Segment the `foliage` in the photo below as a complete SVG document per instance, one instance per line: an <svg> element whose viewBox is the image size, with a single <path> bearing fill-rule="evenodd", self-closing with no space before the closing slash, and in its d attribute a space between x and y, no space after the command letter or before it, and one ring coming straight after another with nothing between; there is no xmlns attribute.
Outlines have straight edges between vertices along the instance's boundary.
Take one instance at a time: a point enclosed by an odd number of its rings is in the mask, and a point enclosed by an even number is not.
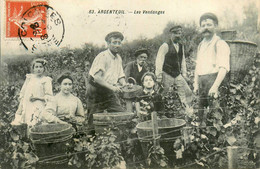
<svg viewBox="0 0 260 169"><path fill-rule="evenodd" d="M166 117L185 118L187 121L187 127L183 132L183 138L176 140L173 146L174 148L177 161L176 165L190 167L226 168L227 164L226 146L235 146L243 147L239 153L241 167L247 164L251 160L255 162L256 152L250 149L256 149L254 139L259 128L260 93L259 60L257 64L249 73L240 84L231 84L226 88L222 88L226 94L221 96L226 106L220 105L214 101L215 110L207 110L206 126L199 123L196 105L193 113L184 114L184 110L174 89L163 95L166 109L165 113ZM14 60L9 59L5 61L8 65L7 78L8 83L0 86L0 160L0 168L33 168L35 163L38 159L34 154L30 144L27 140L23 139L21 133L10 125L19 104L18 100L19 92L23 83L25 78L25 74L30 73L30 63L33 58L25 56ZM83 136L75 139L73 144L74 150L70 152L71 158L68 164L80 168L114 167L124 159L130 168L137 167L142 168L144 159L138 139L135 126L138 122L133 120L129 130L125 131L126 136L123 144L119 145L116 141L115 136L110 132L94 137ZM50 53L42 53L36 57L42 57L49 61L47 75L53 78L53 89L56 94L59 89L56 79L64 70L68 70L72 72L74 78L74 94L80 98L83 103L84 108L87 109L86 100L86 89L84 75L88 74L84 64L85 61L92 63L94 57L105 47L98 47L91 44L85 44L82 48L76 49L62 48L61 50ZM169 38L169 28L178 23L170 22L165 28L162 34L157 36L152 39L141 38L132 42L124 44L121 53L124 65L134 59L134 51L141 47L145 47L149 49L150 54L147 65L150 71L154 71L154 64L157 52L160 46L165 40ZM188 25L183 25L184 32L183 42L185 46L185 52L189 79L188 83L191 88L194 76L196 48L201 39L197 31L196 25L192 24ZM247 40L252 41L260 45L259 33L255 28L255 8L251 7L252 11L245 9L246 14L245 21L241 24L234 24L233 28L238 31L237 39ZM148 160L151 166L157 166L162 167L167 166L167 161L162 147L150 147ZM252 169L254 164L249 164Z"/></svg>
<svg viewBox="0 0 260 169"><path fill-rule="evenodd" d="M89 168L112 168L116 166L122 161L123 161L123 157L121 155L120 148L120 144L116 143L116 136L109 130L108 130L103 133L94 137L82 137L78 139L74 139L75 143L74 150L77 152L84 152L84 159L81 159L77 156L73 156L70 160L69 164L72 165L76 165L78 168L82 166L84 169L84 167Z"/></svg>
<svg viewBox="0 0 260 169"><path fill-rule="evenodd" d="M167 167L168 159L165 155L164 153L164 149L162 147L158 146L151 146L151 147L148 152L148 156L147 161L149 167L156 168L161 167L159 168L166 167Z"/></svg>
<svg viewBox="0 0 260 169"><path fill-rule="evenodd" d="M33 151L32 147L30 143L25 137L27 129L26 128L18 127L14 127L10 125L10 123L13 118L13 114L4 110L8 109L13 110L11 109L16 109L17 105L17 103L13 103L10 107L4 107L8 105L5 101L7 101L11 99L10 95L15 89L9 86L1 88L1 94L4 94L4 92L7 92L5 96L1 97L6 99L0 102L4 104L2 107L0 114L1 115L0 122L0 168L8 168L12 169L25 168L35 168L35 165L38 160L38 158L33 152ZM10 93L8 92L11 91Z"/></svg>
<svg viewBox="0 0 260 169"><path fill-rule="evenodd" d="M254 142L254 137L256 137L256 132L259 131L259 108L259 68L254 67L240 84L233 84L231 83L225 95L219 99L226 103L226 107L220 106L217 101L213 101L213 109L206 112L208 118L204 118L206 125L200 124L198 121L198 117L195 113L191 118L190 126L184 130L183 144L186 149L182 152L186 162L195 160L197 165L218 168L226 167L227 163L226 148L228 146L234 146L243 147L239 154L240 165L250 164L249 168L254 168L254 163L246 163L256 159L256 152L250 149L256 149ZM213 154L210 158L206 158L209 154Z"/></svg>

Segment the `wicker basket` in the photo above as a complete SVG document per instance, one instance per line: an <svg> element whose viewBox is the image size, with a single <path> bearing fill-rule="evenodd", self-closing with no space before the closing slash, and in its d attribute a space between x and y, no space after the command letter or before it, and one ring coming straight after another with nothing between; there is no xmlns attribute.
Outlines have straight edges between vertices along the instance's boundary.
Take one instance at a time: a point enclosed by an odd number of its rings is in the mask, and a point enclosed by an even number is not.
<svg viewBox="0 0 260 169"><path fill-rule="evenodd" d="M227 41L228 45L229 44L231 52L230 63L230 82L235 83L240 83L244 78L253 65L255 54L256 56L257 46L255 43L244 41Z"/></svg>
<svg viewBox="0 0 260 169"><path fill-rule="evenodd" d="M54 164L60 164L68 162L68 158L66 154L69 150L69 145L72 144L72 138L75 133L75 129L69 124L48 124L44 125L41 125L32 127L29 131L29 135L37 156L38 156L40 160L39 163L42 163L47 164L45 163Z"/></svg>
<svg viewBox="0 0 260 169"><path fill-rule="evenodd" d="M124 137L124 134L127 129L130 126L127 124L130 124L134 116L134 113L128 112L116 112L114 113L97 113L93 114L93 122L95 130L95 132L99 134L103 134L105 131L105 130L110 128L114 135L118 136L117 137L116 141L122 141Z"/></svg>
<svg viewBox="0 0 260 169"><path fill-rule="evenodd" d="M224 40L235 40L236 39L237 31L233 30L225 30L221 31L221 38Z"/></svg>

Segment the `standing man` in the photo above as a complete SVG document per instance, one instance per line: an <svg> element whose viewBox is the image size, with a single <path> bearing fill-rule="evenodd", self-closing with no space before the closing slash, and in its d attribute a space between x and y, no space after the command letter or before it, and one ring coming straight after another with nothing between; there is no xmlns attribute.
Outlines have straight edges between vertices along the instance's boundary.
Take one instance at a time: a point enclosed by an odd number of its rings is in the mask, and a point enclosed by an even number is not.
<svg viewBox="0 0 260 169"><path fill-rule="evenodd" d="M224 79L227 73L230 69L230 49L227 43L223 40L218 37L215 32L218 25L218 20L215 14L211 13L204 13L200 18L200 24L201 32L203 39L201 43L199 44L198 49L196 65L195 71L194 86L194 92L199 94L199 116L201 121L203 120L204 110L202 110L210 105L210 99L214 97L214 98L218 98L218 93L219 87Z"/></svg>
<svg viewBox="0 0 260 169"><path fill-rule="evenodd" d="M156 74L158 81L163 83L165 91L168 91L171 86L174 85L177 87L177 92L184 107L188 108L191 106L192 98L192 92L187 83L185 79L187 79L186 61L185 60L184 47L180 42L182 35L182 28L180 25L176 25L178 26L175 26L170 29L171 37L169 40L161 45L157 54L156 63Z"/></svg>
<svg viewBox="0 0 260 169"><path fill-rule="evenodd" d="M125 110L120 104L120 102L116 94L122 91L121 90L117 83L123 86L126 84L125 80L125 76L122 65L122 60L119 54L119 50L121 49L121 44L124 37L121 32L110 32L105 38L106 43L107 41L108 49L98 54L94 60L91 67L89 71L89 83L87 87L87 103L89 111L89 124L92 128L93 120L93 113L101 113L105 110L108 112L124 112Z"/></svg>
<svg viewBox="0 0 260 169"><path fill-rule="evenodd" d="M134 78L137 84L141 86L142 84L141 79L145 72L146 74L147 70L144 65L148 57L148 50L146 49L139 49L137 50L136 50L134 55L136 59L135 61L129 62L126 66L124 70L125 71L126 79L128 79L130 77Z"/></svg>

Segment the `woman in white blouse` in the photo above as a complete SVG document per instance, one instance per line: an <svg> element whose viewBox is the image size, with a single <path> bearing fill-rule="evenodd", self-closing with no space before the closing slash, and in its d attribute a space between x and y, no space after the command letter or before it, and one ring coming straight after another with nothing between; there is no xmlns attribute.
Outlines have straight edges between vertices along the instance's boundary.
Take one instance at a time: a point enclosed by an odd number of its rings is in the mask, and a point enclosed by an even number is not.
<svg viewBox="0 0 260 169"><path fill-rule="evenodd" d="M57 122L62 123L62 121L67 122L72 124L81 125L85 120L84 108L80 99L72 94L73 80L73 79L70 74L71 73L64 73L59 77L57 81L60 85L60 92L53 97L50 102L48 102L45 108L45 112L42 114L45 119L50 122ZM52 116L53 115L59 118L58 119ZM51 113L52 115L49 114Z"/></svg>

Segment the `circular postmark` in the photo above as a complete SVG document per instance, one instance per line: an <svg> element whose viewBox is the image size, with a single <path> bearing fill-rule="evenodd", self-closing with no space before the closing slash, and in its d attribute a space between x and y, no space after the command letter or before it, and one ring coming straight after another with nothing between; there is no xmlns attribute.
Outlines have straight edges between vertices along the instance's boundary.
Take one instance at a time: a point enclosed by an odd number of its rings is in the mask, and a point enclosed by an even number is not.
<svg viewBox="0 0 260 169"><path fill-rule="evenodd" d="M33 52L38 49L46 49L45 47L59 46L63 40L65 31L64 24L63 20L59 13L51 7L47 5L38 5L30 8L26 11L24 13L22 16L22 21L20 27L19 25L18 34L22 44L25 48L26 49Z"/></svg>

